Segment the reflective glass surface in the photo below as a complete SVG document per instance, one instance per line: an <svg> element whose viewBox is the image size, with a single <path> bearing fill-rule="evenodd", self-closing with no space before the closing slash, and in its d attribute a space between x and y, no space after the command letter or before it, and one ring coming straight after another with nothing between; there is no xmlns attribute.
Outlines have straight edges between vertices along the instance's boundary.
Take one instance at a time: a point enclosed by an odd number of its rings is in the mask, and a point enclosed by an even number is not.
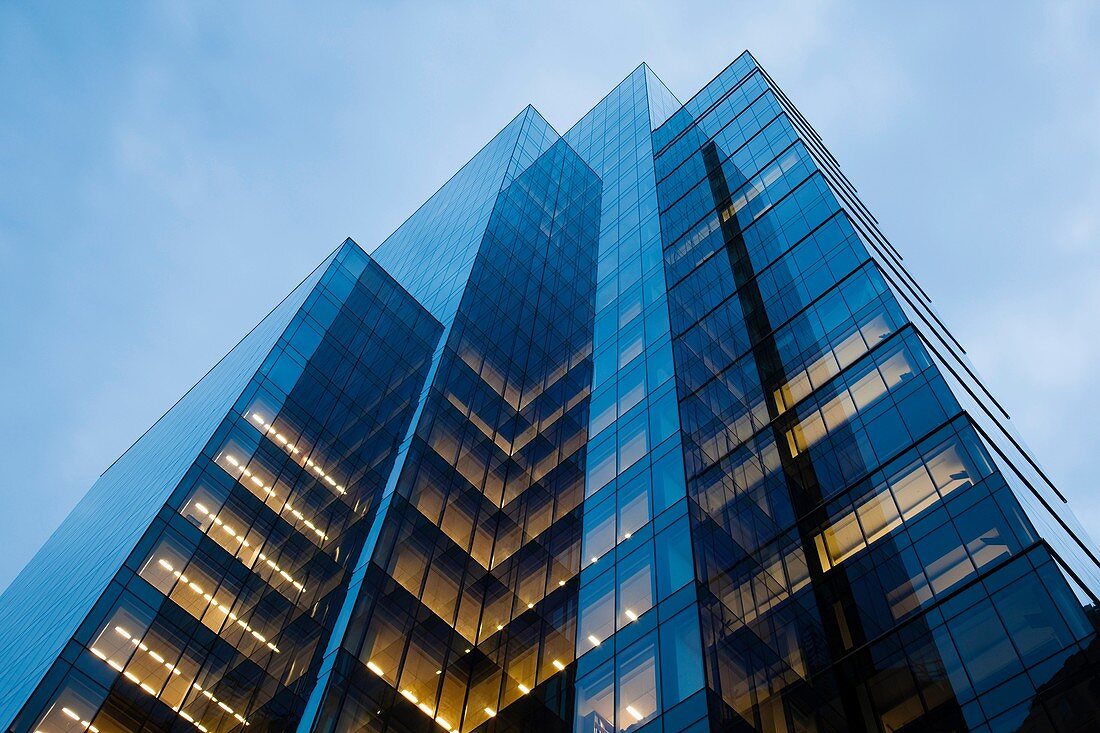
<svg viewBox="0 0 1100 733"><path fill-rule="evenodd" d="M188 395L204 395L211 418L199 443L184 443L184 425L162 438L152 430L111 469L119 477L104 490L113 505L90 530L126 549L108 580L13 724L15 730L188 730L285 729L299 718L347 586L349 563L363 539L421 389L442 326L353 242L348 241L247 339L250 363L232 353ZM110 534L119 514L148 511L137 532ZM170 455L184 467L177 471L150 461ZM190 414L178 418L194 430L204 426ZM228 363L235 381L215 379ZM165 486L161 495L147 493L152 480ZM162 444L147 444L154 440L173 441L173 453ZM186 397L161 423L188 405ZM83 568L88 557L72 561Z"/></svg>
<svg viewBox="0 0 1100 733"><path fill-rule="evenodd" d="M369 256L349 239L115 463L0 600L0 724L10 731L553 731L980 732L1094 730L1099 719L1098 552L972 366L814 129L747 51L684 104L643 63L561 136L529 105Z"/></svg>
<svg viewBox="0 0 1100 733"><path fill-rule="evenodd" d="M1096 720L1094 703L1082 701L1082 692L1096 681L1088 660L1097 645L1091 614L1096 565L1090 544L1017 440L999 407L985 392L954 342L813 131L749 54L743 55L653 133L674 359L712 726L761 731L1075 730Z"/></svg>
<svg viewBox="0 0 1100 733"><path fill-rule="evenodd" d="M319 706L316 729L336 731L415 728L426 724L449 730L473 730L486 723L539 717L544 730L568 729L575 627L588 408L591 389L596 240L601 182L569 146L559 140L513 180L498 196L378 537L365 564L362 587Z"/></svg>

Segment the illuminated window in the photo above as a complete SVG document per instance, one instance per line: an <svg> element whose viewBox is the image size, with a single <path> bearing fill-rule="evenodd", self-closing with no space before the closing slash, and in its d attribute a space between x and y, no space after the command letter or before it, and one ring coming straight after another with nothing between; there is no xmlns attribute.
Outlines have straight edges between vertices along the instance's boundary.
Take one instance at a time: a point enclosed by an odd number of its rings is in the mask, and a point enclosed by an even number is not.
<svg viewBox="0 0 1100 733"><path fill-rule="evenodd" d="M106 695L105 691L91 684L75 679L70 679L65 682L32 730L44 733L82 733L87 730L93 733L100 733L100 729L95 724L95 716Z"/></svg>
<svg viewBox="0 0 1100 733"><path fill-rule="evenodd" d="M618 510L618 523L619 527L616 541L627 539L649 522L650 516L649 483L647 474L644 472L620 487L617 492Z"/></svg>
<svg viewBox="0 0 1100 733"><path fill-rule="evenodd" d="M981 479L987 472L963 459L964 448L954 440L934 448L927 457L915 461L893 472L884 485L859 502L854 509L836 518L815 539L820 562L824 570L834 567L932 506L957 489L969 486ZM962 557L952 561L945 557L937 567L936 574L948 579L955 577L954 571L948 572L948 568L961 568Z"/></svg>
<svg viewBox="0 0 1100 733"><path fill-rule="evenodd" d="M190 614L216 633L228 633L232 631L243 635L241 644L245 650L259 644L272 651L279 651L269 632L256 629L248 621L238 615L238 611L251 605L241 594L241 588L232 588L226 583L220 584L198 558L192 558L190 551L182 541L167 535L156 545L139 572L141 576L174 601Z"/></svg>
<svg viewBox="0 0 1100 733"><path fill-rule="evenodd" d="M613 667L608 663L577 682L576 701L575 731L611 731L614 725L615 693Z"/></svg>
<svg viewBox="0 0 1100 733"><path fill-rule="evenodd" d="M648 543L620 561L617 566L618 580L618 606L616 618L616 628L621 628L635 621L644 613L651 608L654 602L654 576L652 554L652 543Z"/></svg>
<svg viewBox="0 0 1100 733"><path fill-rule="evenodd" d="M794 456L806 451L829 433L846 424L860 411L883 396L886 392L904 379L912 375L914 368L903 351L897 351L876 367L872 364L869 371L861 376L846 389L807 414L786 434L789 452Z"/></svg>
<svg viewBox="0 0 1100 733"><path fill-rule="evenodd" d="M659 707L656 650L656 637L652 635L619 654L617 659L618 715L617 731L633 730L658 713Z"/></svg>
<svg viewBox="0 0 1100 733"><path fill-rule="evenodd" d="M183 650L186 639L150 624L151 612L123 603L109 617L94 638L89 648L91 653L123 678L125 682L146 695L157 698L193 727L205 733L209 728L225 725L249 724L238 703L231 705L208 686L214 683L200 679L200 662Z"/></svg>
<svg viewBox="0 0 1100 733"><path fill-rule="evenodd" d="M580 614L578 638L578 656L600 644L612 634L616 627L616 614L614 572L606 572L600 577L581 588L579 604Z"/></svg>

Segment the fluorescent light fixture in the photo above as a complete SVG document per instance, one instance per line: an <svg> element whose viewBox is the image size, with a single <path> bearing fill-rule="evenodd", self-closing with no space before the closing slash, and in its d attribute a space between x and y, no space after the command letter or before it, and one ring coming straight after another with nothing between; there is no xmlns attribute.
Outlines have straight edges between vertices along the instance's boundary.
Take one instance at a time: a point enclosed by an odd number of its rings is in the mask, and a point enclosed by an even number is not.
<svg viewBox="0 0 1100 733"><path fill-rule="evenodd" d="M262 432L269 438L273 436L275 441L294 456L300 454L300 449L289 441L258 413L252 412L252 420L262 428ZM342 495L347 493L345 487L337 482L309 457L298 464L311 469L316 475Z"/></svg>

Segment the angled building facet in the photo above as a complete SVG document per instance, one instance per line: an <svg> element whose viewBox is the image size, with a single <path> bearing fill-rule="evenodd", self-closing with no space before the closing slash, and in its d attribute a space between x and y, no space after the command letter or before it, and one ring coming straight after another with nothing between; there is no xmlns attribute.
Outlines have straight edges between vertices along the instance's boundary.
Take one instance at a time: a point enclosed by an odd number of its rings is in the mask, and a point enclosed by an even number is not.
<svg viewBox="0 0 1100 733"><path fill-rule="evenodd" d="M289 724L297 697L307 693L317 668L316 657L332 628L348 585L348 557L360 544L417 401L442 326L350 239L333 254L108 470L3 596L0 619L4 717L14 730L139 730L144 726L222 730L259 720L276 729Z"/></svg>
<svg viewBox="0 0 1100 733"><path fill-rule="evenodd" d="M0 599L0 724L17 733L67 731L639 731L1084 731L1100 720L1096 596L1100 589L1098 552L1053 486L815 132L747 52L684 104L643 63L562 136L528 106L369 256L348 240L108 470Z"/></svg>

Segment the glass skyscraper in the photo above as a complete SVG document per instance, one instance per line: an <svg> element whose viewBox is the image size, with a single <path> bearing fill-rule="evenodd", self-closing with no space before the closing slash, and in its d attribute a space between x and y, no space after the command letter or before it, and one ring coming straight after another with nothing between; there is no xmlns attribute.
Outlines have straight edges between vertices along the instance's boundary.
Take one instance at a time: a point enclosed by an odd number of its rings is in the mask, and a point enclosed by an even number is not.
<svg viewBox="0 0 1100 733"><path fill-rule="evenodd" d="M1062 496L1027 449L812 127L747 52L683 104L642 64L563 136L528 106L371 254L347 240L106 471L0 599L0 727L18 733L145 731L393 731L748 732L1070 731L1100 729L1100 561Z"/></svg>

